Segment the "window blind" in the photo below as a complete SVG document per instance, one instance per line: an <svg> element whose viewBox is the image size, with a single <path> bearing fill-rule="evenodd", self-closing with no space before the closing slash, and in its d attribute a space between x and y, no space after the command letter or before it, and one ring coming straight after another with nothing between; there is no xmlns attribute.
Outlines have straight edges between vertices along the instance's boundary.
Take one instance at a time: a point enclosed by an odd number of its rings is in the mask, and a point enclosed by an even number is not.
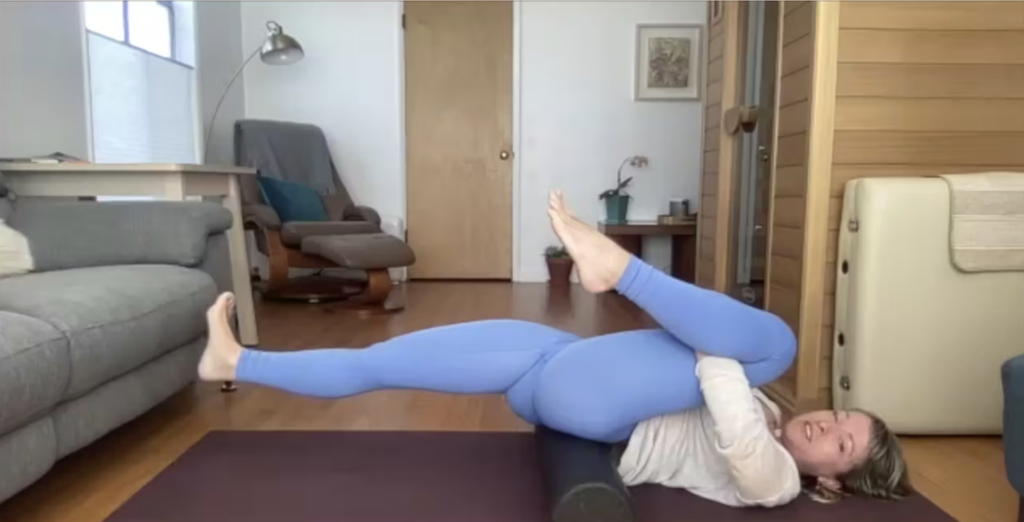
<svg viewBox="0 0 1024 522"><path fill-rule="evenodd" d="M152 162L197 163L197 156L195 130L193 70L185 65L151 54L91 32L88 37L89 74L94 161L101 163L145 163Z"/></svg>

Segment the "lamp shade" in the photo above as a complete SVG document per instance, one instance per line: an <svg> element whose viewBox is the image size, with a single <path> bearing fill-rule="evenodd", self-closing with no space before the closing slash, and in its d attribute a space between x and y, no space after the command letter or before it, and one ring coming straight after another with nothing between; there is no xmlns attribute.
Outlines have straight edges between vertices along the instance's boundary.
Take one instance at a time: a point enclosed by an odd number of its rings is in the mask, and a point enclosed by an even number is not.
<svg viewBox="0 0 1024 522"><path fill-rule="evenodd" d="M301 60L304 56L304 50L297 40L290 36L284 33L282 27L275 22L268 22L267 26L270 32L266 40L260 50L260 56L262 61L267 64L274 65L285 65L295 63Z"/></svg>

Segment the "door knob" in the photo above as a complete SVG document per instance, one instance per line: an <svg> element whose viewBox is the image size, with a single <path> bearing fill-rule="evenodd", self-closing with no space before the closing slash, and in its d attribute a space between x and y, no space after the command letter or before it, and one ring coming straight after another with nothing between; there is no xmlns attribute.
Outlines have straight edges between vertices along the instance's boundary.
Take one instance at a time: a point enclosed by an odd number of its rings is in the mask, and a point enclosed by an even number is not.
<svg viewBox="0 0 1024 522"><path fill-rule="evenodd" d="M507 151L503 150L499 153L499 157L501 160L505 160L509 159L510 155L511 154Z"/></svg>

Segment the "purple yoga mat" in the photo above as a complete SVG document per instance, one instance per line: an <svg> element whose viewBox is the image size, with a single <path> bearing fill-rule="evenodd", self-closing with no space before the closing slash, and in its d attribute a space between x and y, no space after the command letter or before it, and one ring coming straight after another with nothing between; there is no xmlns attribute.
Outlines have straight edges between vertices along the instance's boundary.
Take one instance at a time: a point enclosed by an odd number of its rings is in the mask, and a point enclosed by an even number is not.
<svg viewBox="0 0 1024 522"><path fill-rule="evenodd" d="M532 433L479 432L240 432L211 432L150 482L109 518L106 522L548 522L548 515ZM953 522L951 518L921 496L894 503L848 499L837 505L820 505L803 498L785 507L770 510L728 508L678 490L646 485L632 490L638 522L781 522Z"/></svg>

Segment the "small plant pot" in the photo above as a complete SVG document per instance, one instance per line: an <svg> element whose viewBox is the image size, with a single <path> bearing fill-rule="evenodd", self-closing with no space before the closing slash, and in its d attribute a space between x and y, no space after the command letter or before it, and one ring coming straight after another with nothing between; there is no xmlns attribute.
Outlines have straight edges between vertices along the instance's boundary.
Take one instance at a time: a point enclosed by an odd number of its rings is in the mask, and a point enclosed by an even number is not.
<svg viewBox="0 0 1024 522"><path fill-rule="evenodd" d="M606 221L611 224L623 224L627 222L627 217L630 199L630 196L623 194L613 195L605 197L606 215Z"/></svg>
<svg viewBox="0 0 1024 522"><path fill-rule="evenodd" d="M568 286L570 283L570 277L574 264L572 258L546 258L549 275L549 284L552 286Z"/></svg>

